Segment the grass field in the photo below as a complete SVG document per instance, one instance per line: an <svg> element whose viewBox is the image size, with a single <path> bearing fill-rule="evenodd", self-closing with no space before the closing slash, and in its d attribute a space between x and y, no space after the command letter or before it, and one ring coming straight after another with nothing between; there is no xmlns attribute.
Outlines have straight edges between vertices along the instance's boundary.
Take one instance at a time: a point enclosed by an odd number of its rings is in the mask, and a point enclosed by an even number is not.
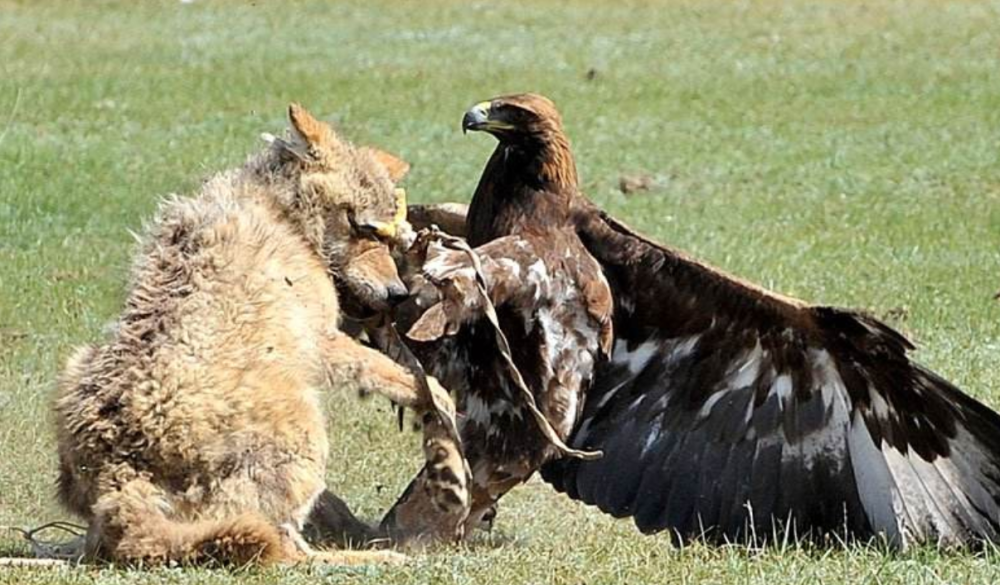
<svg viewBox="0 0 1000 585"><path fill-rule="evenodd" d="M73 2L0 0L0 525L33 525L65 515L54 502L55 452L48 407L58 369L73 345L95 339L119 308L136 231L165 193L190 191L206 174L237 164L259 145L258 132L282 130L284 106L296 99L339 125L354 140L398 152L414 165L406 185L413 201L468 200L493 142L483 135L462 136L458 125L466 106L497 93L528 90L549 94L562 108L588 194L637 228L747 278L807 300L869 309L910 334L920 345L917 357L995 408L1000 408L1000 304L990 299L1000 283L1000 2L623 2L539 3L426 0L418 2ZM895 556L866 548L826 551L791 547L761 551L697 546L676 550L665 536L641 537L628 521L613 521L534 482L505 499L494 534L466 548L431 551L404 568L221 571L182 569L136 572L102 569L44 572L0 569L0 583L314 583L914 583L994 583L1000 581L1000 554L944 554L922 549ZM357 401L347 393L329 398L333 462L328 483L365 517L375 518L390 505L420 463L415 435L398 433L386 403ZM616 188L622 173L654 174L655 189L626 197ZM0 536L0 553L25 553L17 539Z"/></svg>

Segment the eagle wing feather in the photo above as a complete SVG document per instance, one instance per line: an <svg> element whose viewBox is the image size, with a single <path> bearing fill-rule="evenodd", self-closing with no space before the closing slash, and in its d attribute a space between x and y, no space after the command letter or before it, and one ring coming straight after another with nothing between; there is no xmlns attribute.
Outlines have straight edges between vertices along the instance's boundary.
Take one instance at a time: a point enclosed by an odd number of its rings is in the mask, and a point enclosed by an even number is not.
<svg viewBox="0 0 1000 585"><path fill-rule="evenodd" d="M684 538L702 536L714 540L768 540L790 532L797 537L839 535L863 539L880 537L901 548L919 541L953 546L997 537L1000 524L1000 416L927 369L911 361L905 353L913 347L902 335L867 315L785 299L739 281L636 234L622 224L588 205L580 215L580 238L603 267L615 296L614 345L611 359L600 365L570 443L573 448L604 451L602 460L555 460L542 468L543 477L561 491L617 517L631 516L643 532L669 530Z"/></svg>

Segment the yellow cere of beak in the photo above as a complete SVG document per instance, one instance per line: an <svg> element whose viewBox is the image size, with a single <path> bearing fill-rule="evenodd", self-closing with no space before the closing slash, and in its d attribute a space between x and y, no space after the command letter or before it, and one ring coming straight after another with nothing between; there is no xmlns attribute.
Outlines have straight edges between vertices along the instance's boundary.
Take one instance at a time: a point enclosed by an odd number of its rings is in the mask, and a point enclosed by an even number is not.
<svg viewBox="0 0 1000 585"><path fill-rule="evenodd" d="M396 212L393 221L393 226L398 226L406 221L407 213L407 205L405 188L395 188L396 202Z"/></svg>
<svg viewBox="0 0 1000 585"><path fill-rule="evenodd" d="M394 238L397 234L401 225L406 222L407 210L406 197L405 190L401 188L395 188L396 204L396 211L392 223L378 222L375 228L375 232L379 237L388 238Z"/></svg>
<svg viewBox="0 0 1000 585"><path fill-rule="evenodd" d="M385 238L391 238L395 237L396 233L396 225L393 223L378 222L375 225L375 234L380 237Z"/></svg>

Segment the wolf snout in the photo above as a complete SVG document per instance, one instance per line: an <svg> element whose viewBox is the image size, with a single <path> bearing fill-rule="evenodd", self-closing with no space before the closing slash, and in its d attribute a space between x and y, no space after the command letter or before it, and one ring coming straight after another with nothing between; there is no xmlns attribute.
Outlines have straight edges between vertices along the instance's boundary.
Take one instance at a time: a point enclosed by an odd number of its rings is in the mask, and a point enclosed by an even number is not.
<svg viewBox="0 0 1000 585"><path fill-rule="evenodd" d="M409 292L406 286L400 281L398 281L387 285L387 301L390 306L395 306L406 300L409 296Z"/></svg>

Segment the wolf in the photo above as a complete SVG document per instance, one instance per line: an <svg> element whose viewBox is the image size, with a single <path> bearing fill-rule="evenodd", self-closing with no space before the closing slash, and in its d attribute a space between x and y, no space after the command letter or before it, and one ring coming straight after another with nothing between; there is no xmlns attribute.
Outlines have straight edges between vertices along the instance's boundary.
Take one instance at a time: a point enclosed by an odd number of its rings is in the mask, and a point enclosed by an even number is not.
<svg viewBox="0 0 1000 585"><path fill-rule="evenodd" d="M378 393L424 414L430 407L413 374L379 352L361 345L339 329L342 303L380 312L407 294L391 255L393 240L405 225L405 204L394 184L409 170L406 162L373 148L355 147L296 103L288 109L290 128L287 139L264 135L271 145L238 168L213 176L192 196L166 199L148 228L132 271L125 306L104 344L83 346L71 356L60 378L54 407L59 455L58 493L63 505L89 522L81 553L87 559L145 563L221 561L226 563L315 561L332 564L399 562L406 557L393 551L316 551L302 537L303 524L323 492L328 446L319 392L351 380L364 392ZM441 439L440 426L426 416L424 452L442 479L440 507L468 507L467 480L458 446ZM444 393L431 377L435 392Z"/></svg>

